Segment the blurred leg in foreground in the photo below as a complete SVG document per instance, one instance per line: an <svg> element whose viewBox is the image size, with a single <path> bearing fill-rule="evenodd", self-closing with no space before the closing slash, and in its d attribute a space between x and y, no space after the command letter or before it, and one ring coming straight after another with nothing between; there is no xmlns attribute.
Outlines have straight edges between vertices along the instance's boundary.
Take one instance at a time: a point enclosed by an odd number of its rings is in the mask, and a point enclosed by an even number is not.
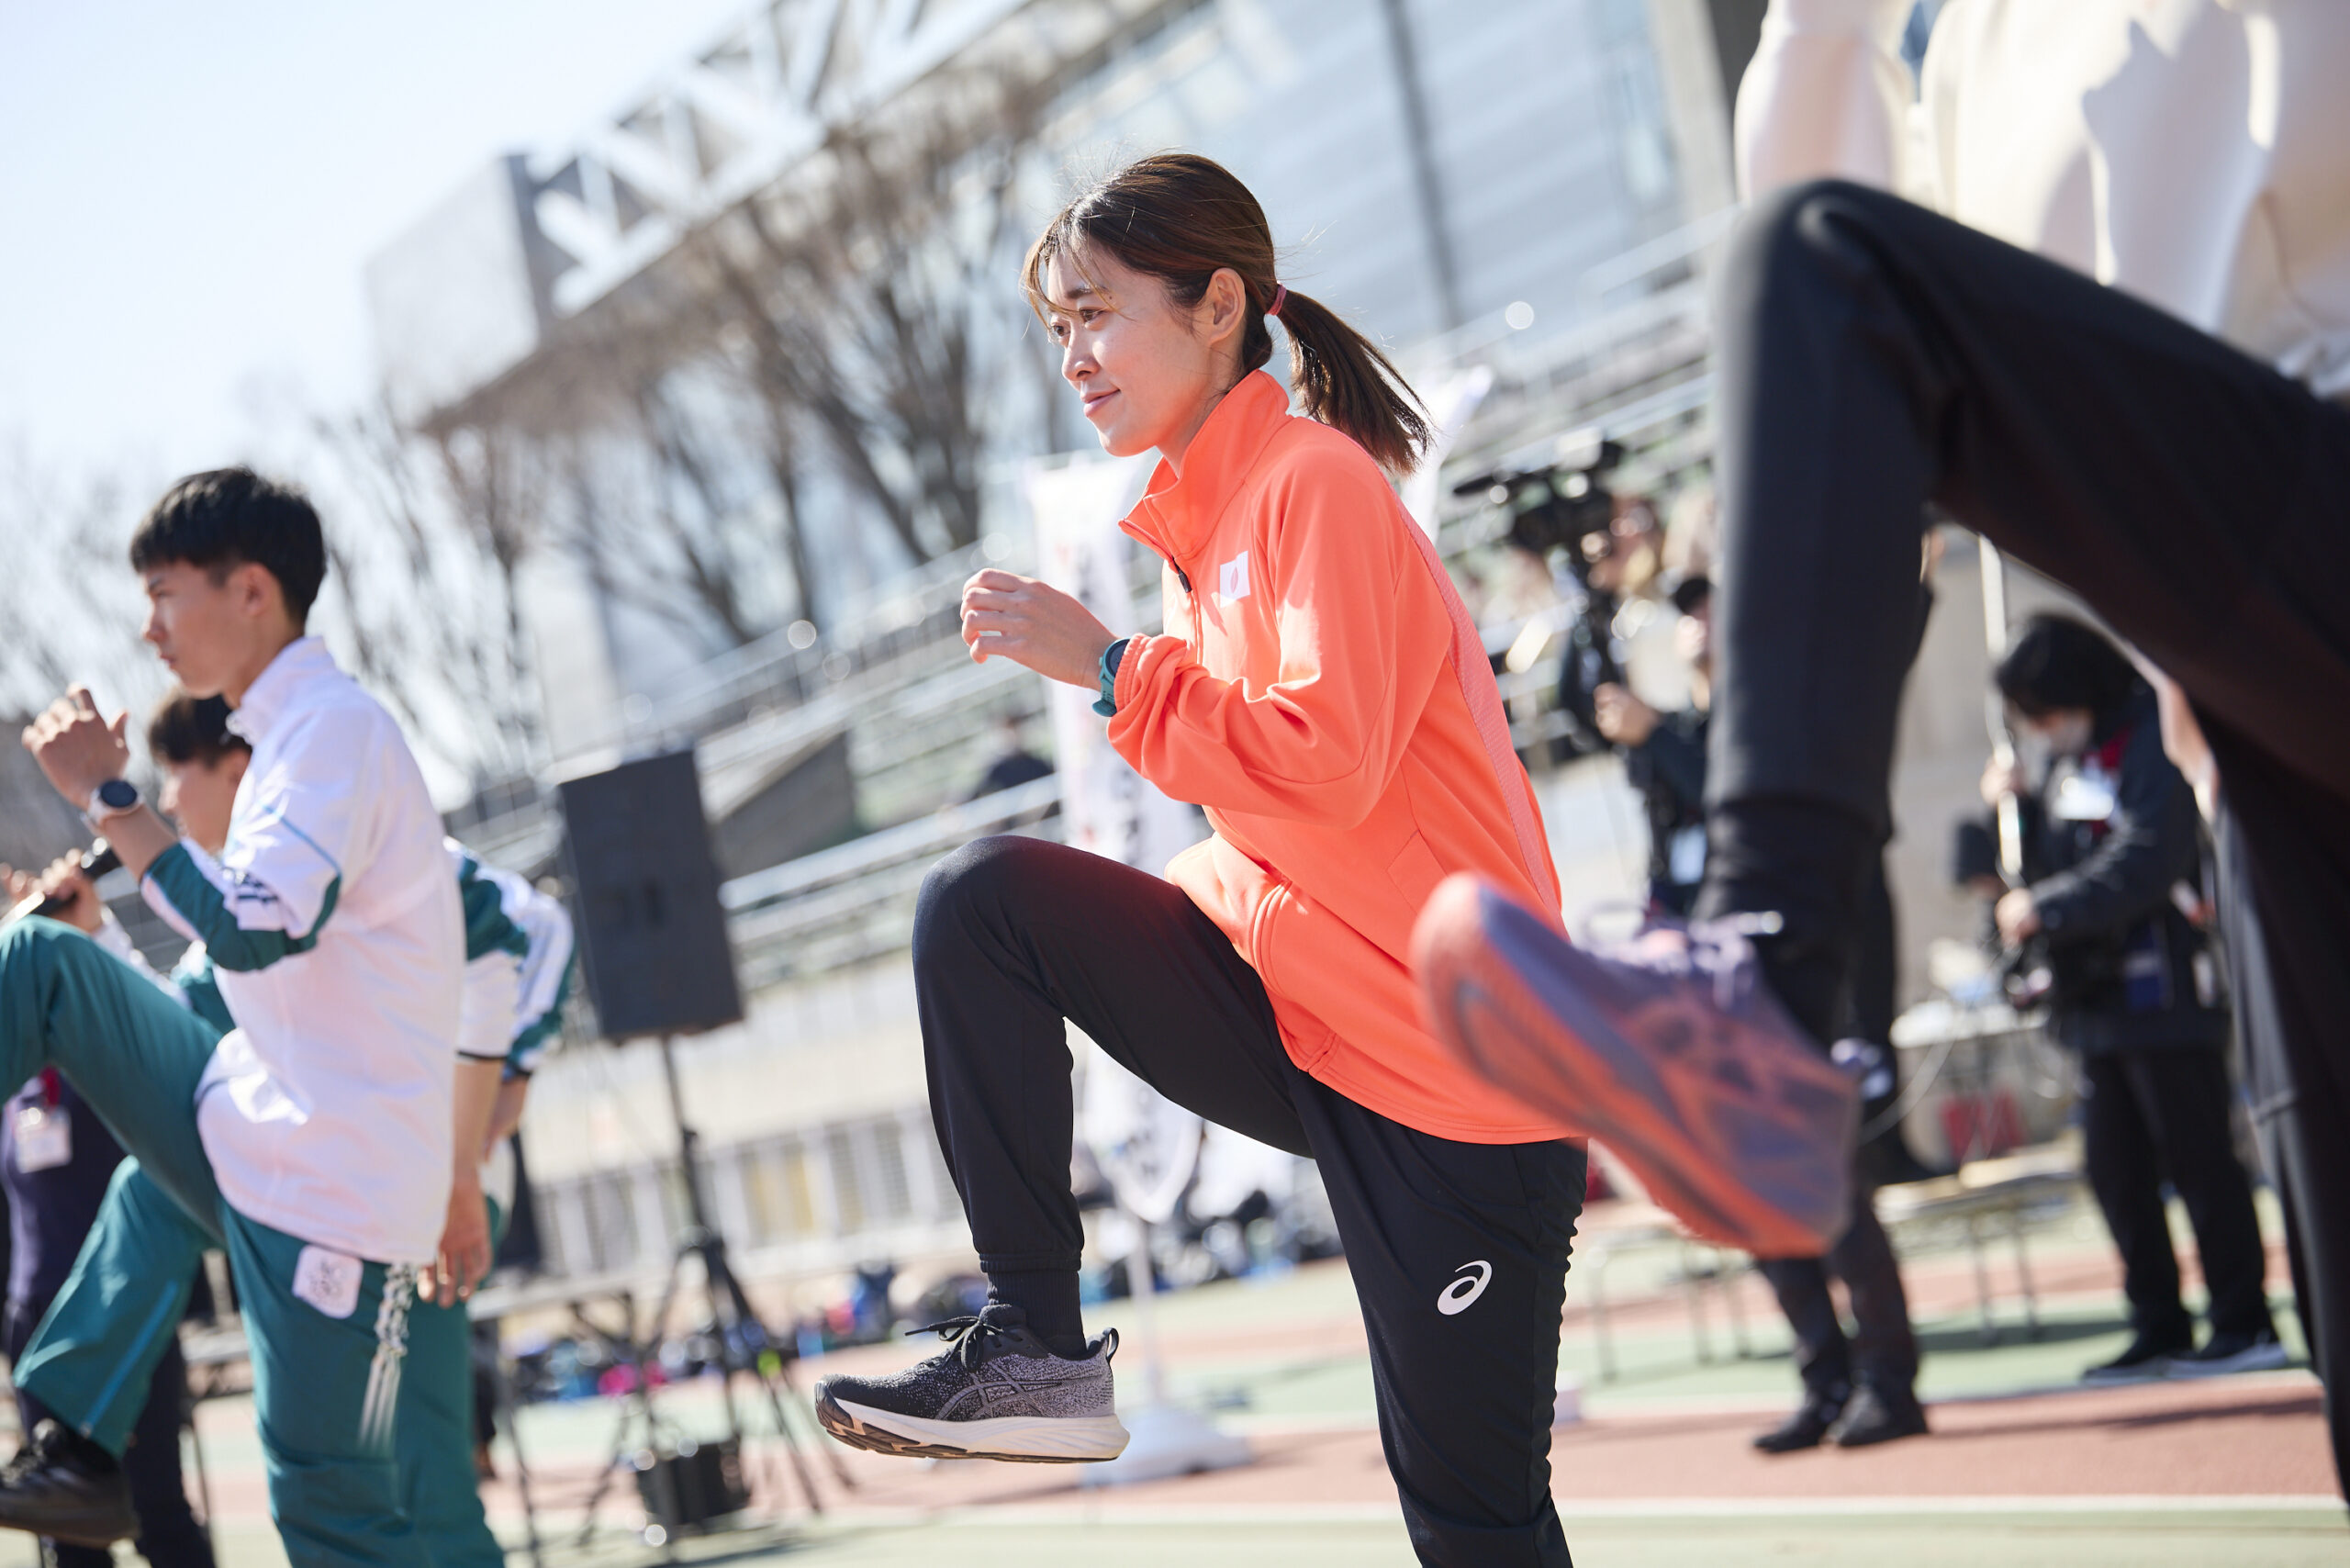
<svg viewBox="0 0 2350 1568"><path fill-rule="evenodd" d="M2339 1045L2350 925L2350 411L2143 302L1896 197L1839 182L1792 189L1759 206L1741 230L1723 282L1718 353L1722 532L1707 879L1697 914L1729 921L1753 942L1768 990L1815 1038L1829 1038L1843 1000L1870 867L1890 832L1889 772L1898 698L1911 654L1919 510L1929 499L2073 591L2182 686L2212 744L2244 847L2242 881L2260 918L2296 1098L2290 1143L2312 1167L2350 1146L2350 1054ZM1551 972L1525 980L1549 1004L1530 1024L1561 1079L1634 1081L1585 1124L1615 1148L1689 1113L1667 1070L1716 1016L1737 1022L1738 990L1670 952L1571 956L1528 948ZM1767 1150L1728 1120L1679 1146L1684 1182L1727 1203ZM1442 973L1431 1006L1472 1062L1483 1055ZM2311 1257L2316 1294L2340 1300L2350 1260ZM2296 1195L2310 1212L2350 1204L2350 1187L2313 1180ZM1422 923L1467 920L1464 902L1438 899ZM1505 1081L1528 1095L1542 1092L1541 1074L1521 1064ZM2309 1235L2329 1235L2335 1219L2308 1212ZM1662 1087L1643 1092L1637 1062Z"/></svg>

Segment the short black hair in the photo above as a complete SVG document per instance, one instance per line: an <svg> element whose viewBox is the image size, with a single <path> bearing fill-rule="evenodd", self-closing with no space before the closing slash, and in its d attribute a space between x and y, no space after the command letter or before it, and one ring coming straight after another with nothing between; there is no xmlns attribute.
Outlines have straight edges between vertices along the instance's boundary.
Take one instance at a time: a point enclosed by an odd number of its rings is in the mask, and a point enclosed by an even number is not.
<svg viewBox="0 0 2350 1568"><path fill-rule="evenodd" d="M1670 597L1677 610L1684 615L1693 614L1710 600L1714 586L1707 575L1701 573L1687 576L1673 588Z"/></svg>
<svg viewBox="0 0 2350 1568"><path fill-rule="evenodd" d="M303 625L327 570L322 529L316 510L298 488L238 466L191 474L173 484L148 512L130 541L129 560L135 570L178 563L210 569L217 582L232 566L247 564L263 566L279 583L288 613L298 626Z"/></svg>
<svg viewBox="0 0 2350 1568"><path fill-rule="evenodd" d="M154 711L146 730L149 753L165 766L185 766L195 762L212 767L229 752L250 752L250 744L227 727L230 710L225 699L218 694L199 699L177 689Z"/></svg>
<svg viewBox="0 0 2350 1568"><path fill-rule="evenodd" d="M2127 656L2109 638L2083 622L2062 614L2040 613L2030 618L1997 667L1994 679L2004 697L2027 717L2039 719L2059 710L2086 709L2101 728L2136 692L2142 678Z"/></svg>

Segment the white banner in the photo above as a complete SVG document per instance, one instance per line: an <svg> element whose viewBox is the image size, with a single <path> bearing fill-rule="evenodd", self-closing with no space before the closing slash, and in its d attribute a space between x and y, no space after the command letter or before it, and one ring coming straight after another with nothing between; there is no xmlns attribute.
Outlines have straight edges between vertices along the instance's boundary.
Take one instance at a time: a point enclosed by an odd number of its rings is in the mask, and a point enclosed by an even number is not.
<svg viewBox="0 0 2350 1568"><path fill-rule="evenodd" d="M1142 623L1130 585L1133 543L1118 525L1139 498L1156 464L1149 458L1034 461L1021 480L1035 528L1040 577L1079 599L1116 635L1129 635ZM1062 781L1064 830L1068 844L1158 875L1169 859L1202 837L1202 819L1193 808L1169 800L1145 780L1107 744L1103 719L1091 708L1098 692L1056 683L1049 689L1058 767ZM1148 1225L1168 1219L1189 1182L1199 1151L1203 1124L1097 1050L1087 1060L1080 1130L1122 1204Z"/></svg>
<svg viewBox="0 0 2350 1568"><path fill-rule="evenodd" d="M1407 510L1431 538L1436 536L1438 509L1442 497L1439 482L1440 469L1496 377L1492 367L1481 364L1449 376L1425 397L1424 405L1429 419L1433 437L1420 465L1401 487L1400 493Z"/></svg>
<svg viewBox="0 0 2350 1568"><path fill-rule="evenodd" d="M1143 491L1155 465L1148 457L1032 462L1023 474L1023 491L1031 510L1042 580L1079 599L1116 636L1129 635L1142 623L1130 586L1133 543L1118 526ZM1102 718L1092 710L1098 691L1056 683L1050 687L1050 706L1067 843L1158 875L1172 857L1203 836L1201 817L1192 807L1169 800L1141 778L1107 743Z"/></svg>

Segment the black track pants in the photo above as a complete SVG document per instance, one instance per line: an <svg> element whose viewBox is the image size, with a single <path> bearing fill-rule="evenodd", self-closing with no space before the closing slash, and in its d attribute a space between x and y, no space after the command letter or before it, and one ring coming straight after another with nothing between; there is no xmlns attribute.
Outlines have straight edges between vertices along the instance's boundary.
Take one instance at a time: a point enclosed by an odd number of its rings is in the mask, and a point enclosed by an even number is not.
<svg viewBox="0 0 2350 1568"><path fill-rule="evenodd" d="M2214 1334L2260 1335L2273 1330L2265 1288L2266 1258L2248 1177L2235 1154L2230 1116L2235 1095L2220 1049L2182 1048L2102 1055L2087 1058L2083 1115L2087 1174L2122 1260L2133 1330L2143 1336L2183 1341L2192 1337L2192 1322L2180 1299L2180 1277L2162 1193L2165 1179L2176 1188L2189 1214L2210 1298L2209 1321Z"/></svg>
<svg viewBox="0 0 2350 1568"><path fill-rule="evenodd" d="M1852 1221L1824 1259L1758 1260L1758 1270L1771 1285L1795 1336L1795 1362L1807 1395L1839 1403L1858 1381L1894 1395L1913 1394L1920 1360L1897 1256L1874 1210L1872 1190L1857 1180L1852 1187ZM1852 1310L1855 1333L1847 1337L1830 1290L1830 1276L1844 1281Z"/></svg>
<svg viewBox="0 0 2350 1568"><path fill-rule="evenodd" d="M2350 1017L2350 963L2344 963L2339 934L2350 930L2350 878L2319 859L2304 865L2274 902L2301 913L2280 932L2271 933L2251 890L2244 795L2232 781L2218 829L2221 914L2245 1075L2263 1151L2286 1213L2297 1311L2314 1370L2324 1383L2326 1414L2340 1488L2350 1496L2350 1068L2343 1022Z"/></svg>
<svg viewBox="0 0 2350 1568"><path fill-rule="evenodd" d="M1571 1562L1550 1489L1549 1447L1565 1270L1585 1186L1586 1155L1572 1142L1481 1146L1433 1137L1374 1114L1296 1070L1284 1051L1262 983L1219 931L1170 883L1102 857L1035 839L982 839L948 857L925 880L916 916L913 958L934 1119L983 1265L990 1273L1078 1269L1082 1236L1069 1182L1073 1111L1066 1020L1171 1100L1214 1122L1319 1162L1368 1327L1383 1447L1420 1561L1462 1568Z"/></svg>
<svg viewBox="0 0 2350 1568"><path fill-rule="evenodd" d="M1780 911L1786 935L1761 946L1772 983L1823 1038L1848 968L1866 869L1889 829L1888 779L1899 693L1914 647L1919 522L1930 499L2073 591L2185 688L2215 749L2240 842L2235 890L2255 907L2265 938L2264 1010L2297 1098L2286 1130L2303 1236L2312 1294L2329 1318L2350 1313L2344 1150L2350 1148L2350 410L2132 297L1879 191L1823 182L1764 201L1744 222L1724 275L1718 342L1721 545L1708 803L1709 865L1700 912ZM2313 1338L2350 1346L2350 1330L2321 1323Z"/></svg>

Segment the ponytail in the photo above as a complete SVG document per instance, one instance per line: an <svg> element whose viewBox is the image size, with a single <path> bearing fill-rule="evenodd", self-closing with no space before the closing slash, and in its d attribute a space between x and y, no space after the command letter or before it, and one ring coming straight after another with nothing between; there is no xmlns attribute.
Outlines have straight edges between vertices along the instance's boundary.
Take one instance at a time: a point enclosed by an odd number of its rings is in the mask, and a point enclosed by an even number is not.
<svg viewBox="0 0 2350 1568"><path fill-rule="evenodd" d="M1278 319L1291 339L1291 383L1307 415L1348 435L1383 466L1402 475L1414 470L1432 435L1417 398L1385 354L1327 307L1279 284L1270 229L1254 195L1224 167L1197 154L1169 153L1147 157L1125 167L1065 207L1031 247L1023 267L1023 284L1033 308L1046 313L1046 271L1054 259L1097 248L1132 270L1158 278L1179 308L1196 307L1216 271L1229 267L1242 280L1248 305L1239 352L1243 371L1260 369L1272 356L1271 319Z"/></svg>
<svg viewBox="0 0 2350 1568"><path fill-rule="evenodd" d="M1293 290L1285 290L1278 317L1291 340L1291 381L1308 415L1350 436L1385 467L1403 475L1414 471L1432 433L1416 398L1388 357L1327 307Z"/></svg>

